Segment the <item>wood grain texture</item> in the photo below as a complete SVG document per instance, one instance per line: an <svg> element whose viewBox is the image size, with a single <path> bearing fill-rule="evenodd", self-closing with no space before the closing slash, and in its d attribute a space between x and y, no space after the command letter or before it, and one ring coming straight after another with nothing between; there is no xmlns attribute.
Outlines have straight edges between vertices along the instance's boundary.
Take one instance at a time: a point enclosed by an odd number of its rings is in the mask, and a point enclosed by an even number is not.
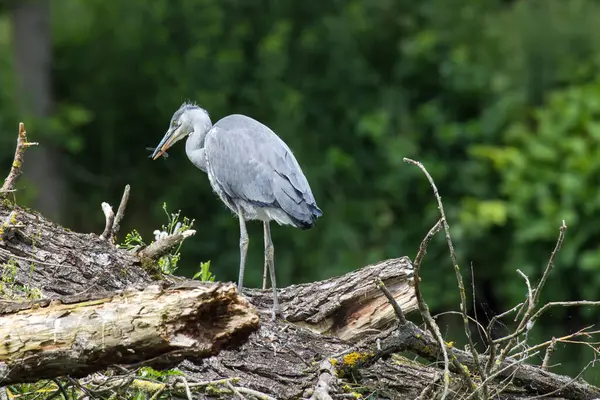
<svg viewBox="0 0 600 400"><path fill-rule="evenodd" d="M343 275L322 281L286 287L279 291L282 312L287 320L315 332L337 337L355 343L376 331L387 328L396 318L393 308L375 284L375 279L380 277L405 313L414 312L417 308L412 281L413 271L411 262L408 256L384 261L355 270ZM270 291L252 290L245 289L244 294L249 297L251 302L262 308L268 307L271 301Z"/></svg>
<svg viewBox="0 0 600 400"><path fill-rule="evenodd" d="M139 363L156 367L173 366L185 359L197 360L218 354L222 349L240 345L259 327L259 318L257 312L245 299L238 295L236 285L214 283L163 290L159 285L152 285L141 291L135 289L123 291L106 297L68 304L55 300L44 306L33 302L29 308L0 316L0 383L9 384L67 375L79 377L115 364L124 365Z"/></svg>

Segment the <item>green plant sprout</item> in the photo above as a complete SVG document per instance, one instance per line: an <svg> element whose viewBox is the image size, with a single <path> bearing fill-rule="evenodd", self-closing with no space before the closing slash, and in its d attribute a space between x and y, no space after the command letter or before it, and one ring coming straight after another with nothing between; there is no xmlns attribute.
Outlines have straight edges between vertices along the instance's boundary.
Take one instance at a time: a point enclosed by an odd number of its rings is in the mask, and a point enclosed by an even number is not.
<svg viewBox="0 0 600 400"><path fill-rule="evenodd" d="M162 207L164 212L167 217L167 223L161 226L161 229L154 230L154 241L148 244L145 243L140 233L134 229L131 232L127 233L123 243L119 245L119 248L123 248L129 251L133 251L153 243L165 237L185 231L192 228L195 220L181 215L181 209L175 213L169 213L166 201ZM181 255L180 252L183 242L180 242L173 250L161 257L158 261L158 266L161 272L167 274L172 274L177 270ZM210 261L200 264L200 270L194 275L193 279L199 279L206 282L211 282L215 280L215 276L209 271L210 265Z"/></svg>
<svg viewBox="0 0 600 400"><path fill-rule="evenodd" d="M214 273L213 275L210 271L210 260L207 262L202 262L200 265L200 270L195 274L194 275L192 279L198 279L203 282L214 282L215 278Z"/></svg>
<svg viewBox="0 0 600 400"><path fill-rule="evenodd" d="M154 239L150 244L163 238L190 229L194 225L194 220L187 217L181 217L181 209L175 213L169 213L166 201L162 207L167 217L167 221L166 225L162 225L160 230L153 231ZM180 252L183 242L180 242L178 246L163 256L158 261L158 266L161 272L167 274L172 274L176 271L178 263L180 259ZM131 232L127 233L123 243L118 247L131 251L147 246L138 230L133 229Z"/></svg>

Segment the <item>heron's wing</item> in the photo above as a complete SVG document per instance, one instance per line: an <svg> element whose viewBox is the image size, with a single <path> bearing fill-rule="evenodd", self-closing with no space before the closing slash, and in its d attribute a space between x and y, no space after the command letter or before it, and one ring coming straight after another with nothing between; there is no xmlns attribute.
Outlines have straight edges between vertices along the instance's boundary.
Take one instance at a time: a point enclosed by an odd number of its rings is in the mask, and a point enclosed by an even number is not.
<svg viewBox="0 0 600 400"><path fill-rule="evenodd" d="M233 199L239 198L260 206L279 207L294 219L312 223L313 219L320 214L309 185L290 148L266 126L248 117L237 115L232 115L220 120L207 135L205 147L210 173L223 191Z"/></svg>

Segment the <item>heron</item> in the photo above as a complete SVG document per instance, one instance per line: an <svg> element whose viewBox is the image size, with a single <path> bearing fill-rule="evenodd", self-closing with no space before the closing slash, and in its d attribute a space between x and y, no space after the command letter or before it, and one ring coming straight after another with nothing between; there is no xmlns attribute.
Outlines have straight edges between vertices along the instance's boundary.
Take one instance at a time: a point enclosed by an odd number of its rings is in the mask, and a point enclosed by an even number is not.
<svg viewBox="0 0 600 400"><path fill-rule="evenodd" d="M225 116L213 125L207 111L196 104L184 102L174 113L166 133L150 157L155 161L177 142L187 136L185 151L188 158L196 167L208 175L209 182L213 190L226 206L238 217L240 234L239 245L240 255L238 292L242 293L245 268L249 239L245 221L256 220L262 221L264 230L264 244L265 276L268 267L273 293L272 318L281 315L277 294L274 260L274 247L271 239L270 222L274 221L281 225L290 225L303 230L310 229L323 214L316 202L308 182L300 166L288 145L267 126L248 116L237 114Z"/></svg>

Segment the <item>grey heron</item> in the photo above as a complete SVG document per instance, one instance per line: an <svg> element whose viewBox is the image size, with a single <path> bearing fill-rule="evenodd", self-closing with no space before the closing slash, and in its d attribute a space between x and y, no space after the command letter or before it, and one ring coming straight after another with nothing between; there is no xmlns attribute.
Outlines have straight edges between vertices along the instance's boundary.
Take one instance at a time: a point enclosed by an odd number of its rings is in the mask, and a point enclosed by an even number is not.
<svg viewBox="0 0 600 400"><path fill-rule="evenodd" d="M281 314L277 297L274 261L274 247L271 239L270 220L282 225L289 225L303 229L310 229L323 214L317 205L308 182L290 148L270 128L250 117L237 114L226 116L213 125L207 111L194 104L184 103L172 116L168 130L151 156L154 161L166 152L173 144L187 136L186 153L190 161L207 175L212 188L227 207L236 214L239 220L240 238L240 258L238 290L242 294L246 258L249 241L245 222L249 220L261 220L264 226L264 241L265 269L269 270L273 294L273 318Z"/></svg>

